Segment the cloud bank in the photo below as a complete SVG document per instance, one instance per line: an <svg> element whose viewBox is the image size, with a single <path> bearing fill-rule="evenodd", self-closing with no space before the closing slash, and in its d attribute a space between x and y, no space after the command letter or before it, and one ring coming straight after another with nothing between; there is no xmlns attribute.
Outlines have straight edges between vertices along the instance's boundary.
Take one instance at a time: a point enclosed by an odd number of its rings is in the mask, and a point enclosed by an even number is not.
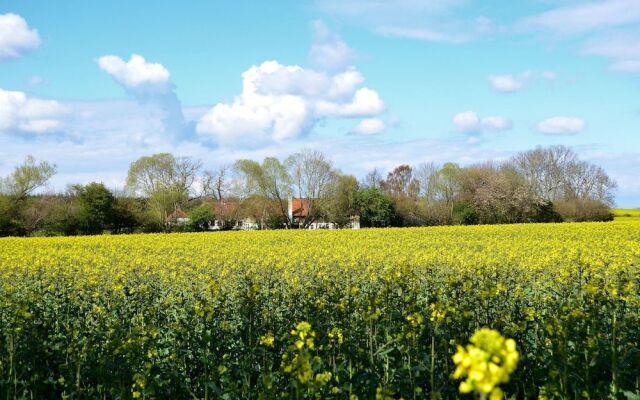
<svg viewBox="0 0 640 400"><path fill-rule="evenodd" d="M9 91L0 89L0 133L19 133L42 134L58 131L61 126L61 118L65 112L65 108L54 100L46 100L29 97L25 93L17 91Z"/></svg>

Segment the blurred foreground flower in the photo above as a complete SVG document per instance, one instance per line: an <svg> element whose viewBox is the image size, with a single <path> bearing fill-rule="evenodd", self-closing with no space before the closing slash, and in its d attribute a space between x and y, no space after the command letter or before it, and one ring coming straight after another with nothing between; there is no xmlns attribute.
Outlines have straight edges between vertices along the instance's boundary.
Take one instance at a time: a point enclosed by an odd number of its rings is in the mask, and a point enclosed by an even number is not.
<svg viewBox="0 0 640 400"><path fill-rule="evenodd" d="M457 346L457 352L452 358L457 367L453 375L454 379L466 377L464 381L460 383L459 389L461 393L469 393L474 392L482 399L498 400L503 398L503 392L498 386L509 381L510 374L516 369L519 359L519 354L514 340L505 338L497 330L483 328L476 331L470 339L471 343L465 347Z"/></svg>

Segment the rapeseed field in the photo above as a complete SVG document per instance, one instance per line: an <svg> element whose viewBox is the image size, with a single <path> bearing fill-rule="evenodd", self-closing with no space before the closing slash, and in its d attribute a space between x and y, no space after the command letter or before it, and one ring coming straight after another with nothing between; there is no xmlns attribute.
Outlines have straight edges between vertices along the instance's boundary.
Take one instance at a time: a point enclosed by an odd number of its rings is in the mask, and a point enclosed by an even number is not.
<svg viewBox="0 0 640 400"><path fill-rule="evenodd" d="M494 398L623 398L623 393L640 393L640 221L618 221L610 223L550 224L325 231L280 231L43 238L0 238L0 398L70 398L347 399L441 399L490 395ZM479 374L491 364L495 374L492 378ZM486 358L479 367L471 361ZM474 349L484 343L484 354Z"/></svg>

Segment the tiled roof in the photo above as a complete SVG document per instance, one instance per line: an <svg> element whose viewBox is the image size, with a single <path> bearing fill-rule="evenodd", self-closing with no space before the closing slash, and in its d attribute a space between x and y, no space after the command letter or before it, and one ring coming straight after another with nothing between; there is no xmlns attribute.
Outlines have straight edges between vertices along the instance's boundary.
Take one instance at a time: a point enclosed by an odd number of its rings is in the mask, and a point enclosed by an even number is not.
<svg viewBox="0 0 640 400"><path fill-rule="evenodd" d="M292 198L292 205L293 217L307 217L309 214L309 200L305 199L294 198L293 200Z"/></svg>
<svg viewBox="0 0 640 400"><path fill-rule="evenodd" d="M170 220L174 220L188 218L188 216L181 208L177 208L174 212L169 215L168 218Z"/></svg>

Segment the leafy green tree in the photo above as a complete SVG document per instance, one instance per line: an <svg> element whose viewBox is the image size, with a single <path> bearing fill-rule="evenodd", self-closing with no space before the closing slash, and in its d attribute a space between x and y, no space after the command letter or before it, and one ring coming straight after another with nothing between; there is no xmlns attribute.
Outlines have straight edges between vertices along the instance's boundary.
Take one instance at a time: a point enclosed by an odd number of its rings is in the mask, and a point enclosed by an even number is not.
<svg viewBox="0 0 640 400"><path fill-rule="evenodd" d="M143 198L147 201L149 213L155 223L162 229L168 229L168 215L177 208L185 205L188 201L201 166L200 162L184 157L175 157L169 153L160 153L149 156L142 157L131 164L128 171L126 186L129 192Z"/></svg>
<svg viewBox="0 0 640 400"><path fill-rule="evenodd" d="M545 223L554 222L563 222L562 216L556 211L553 203L549 201L550 202L544 202L537 204L535 208L535 212L531 219L531 222Z"/></svg>
<svg viewBox="0 0 640 400"><path fill-rule="evenodd" d="M440 211L444 211L443 220L448 224L454 223L454 209L455 203L460 193L460 180L463 170L458 164L452 163L446 163L433 175L431 183L434 197L439 204Z"/></svg>
<svg viewBox="0 0 640 400"><path fill-rule="evenodd" d="M357 192L356 197L356 206L360 216L360 222L363 227L378 227L391 226L395 218L395 210L392 199L380 190L376 188L365 188Z"/></svg>
<svg viewBox="0 0 640 400"><path fill-rule="evenodd" d="M53 196L48 199L46 203L47 211L42 224L42 233L48 236L70 236L79 234L81 232L79 220L79 208L76 200L70 194Z"/></svg>
<svg viewBox="0 0 640 400"><path fill-rule="evenodd" d="M84 186L74 186L79 208L78 220L81 232L85 234L100 234L112 226L114 217L114 209L115 199L112 193L101 183L92 182Z"/></svg>
<svg viewBox="0 0 640 400"><path fill-rule="evenodd" d="M213 211L210 206L204 205L199 206L194 208L188 213L189 220L188 225L189 230L199 232L208 230L211 223L215 221L215 215Z"/></svg>
<svg viewBox="0 0 640 400"><path fill-rule="evenodd" d="M323 207L326 211L329 220L342 227L347 225L351 221L351 217L358 214L356 199L359 187L357 179L351 175L341 175L337 177L329 190L330 193Z"/></svg>
<svg viewBox="0 0 640 400"><path fill-rule="evenodd" d="M24 226L17 216L17 207L11 200L9 197L0 195L0 236L21 236L25 234Z"/></svg>
<svg viewBox="0 0 640 400"><path fill-rule="evenodd" d="M27 156L25 160L22 164L15 168L13 172L8 176L0 181L0 192L16 200L20 200L24 199L31 194L37 189L45 185L56 172L56 166L45 161L38 162L33 156Z"/></svg>
<svg viewBox="0 0 640 400"><path fill-rule="evenodd" d="M144 203L142 200L126 197L116 197L113 206L113 214L111 230L114 234L127 233L132 233L143 224L144 220L143 216L144 207Z"/></svg>
<svg viewBox="0 0 640 400"><path fill-rule="evenodd" d="M4 178L0 177L0 236L21 236L26 234L27 232L22 216L23 211L28 205L28 198L39 188L45 185L55 173L56 166L45 161L38 162L33 156L27 156L24 162L13 170L13 172Z"/></svg>
<svg viewBox="0 0 640 400"><path fill-rule="evenodd" d="M281 163L277 158L272 157L268 157L264 159L262 164L252 160L238 160L235 165L234 169L239 178L242 183L241 187L236 189L239 197L245 199L252 197L258 197L264 200L264 209L271 205L271 203L275 204L277 211L283 219L287 222L287 226L291 226L292 222L289 218L288 211L288 198L292 193L292 179L287 170L286 166Z"/></svg>

